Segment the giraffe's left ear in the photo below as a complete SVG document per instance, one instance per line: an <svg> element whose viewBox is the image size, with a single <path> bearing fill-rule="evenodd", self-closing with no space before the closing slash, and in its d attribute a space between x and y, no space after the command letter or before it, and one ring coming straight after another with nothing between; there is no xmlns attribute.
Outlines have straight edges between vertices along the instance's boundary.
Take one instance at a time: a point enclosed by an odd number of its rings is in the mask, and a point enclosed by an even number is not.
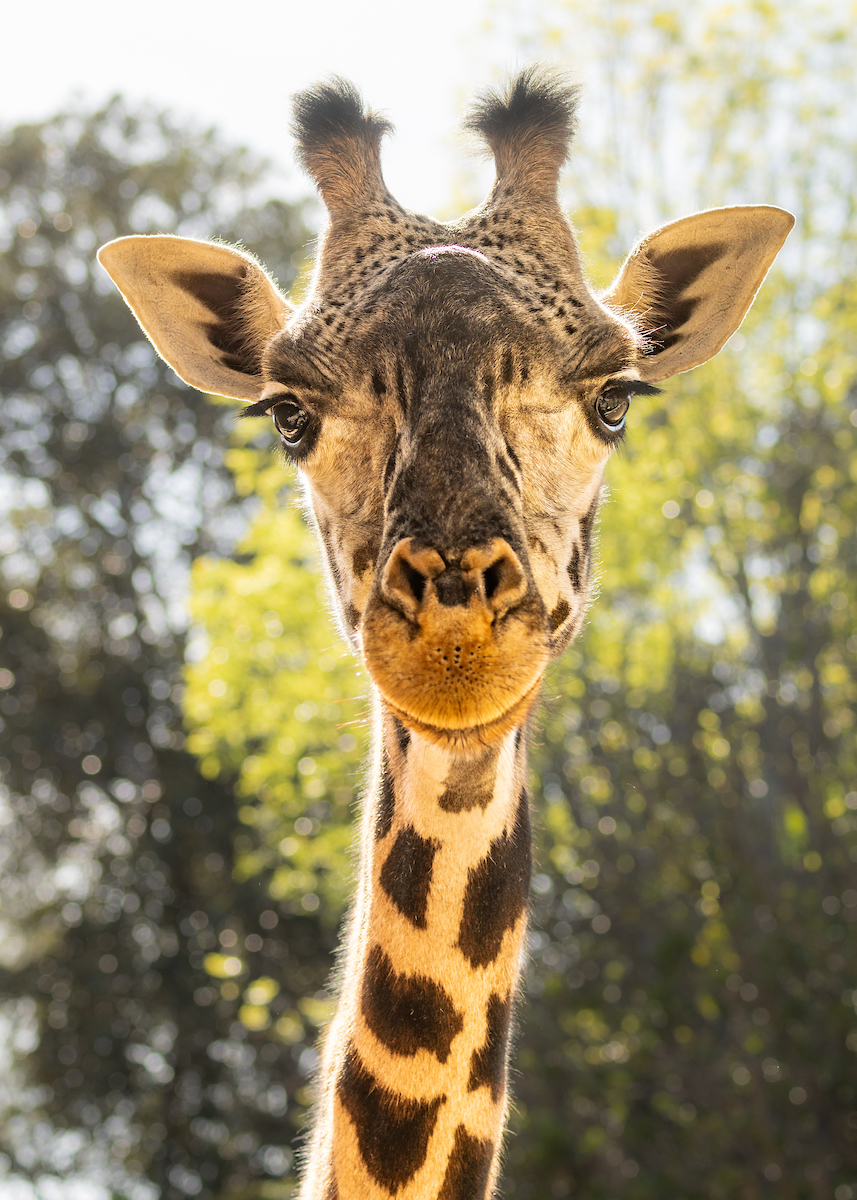
<svg viewBox="0 0 857 1200"><path fill-rule="evenodd" d="M228 246L172 236L133 236L116 239L100 249L98 260L112 278L157 351L183 380L202 391L247 400L258 400L262 392L261 357L266 345L282 328L293 310L257 261L247 253Z"/></svg>
<svg viewBox="0 0 857 1200"><path fill-rule="evenodd" d="M637 363L642 380L655 383L713 358L740 324L769 268L795 222L792 215L770 205L714 209L675 221L646 236L632 251L611 288L602 298L608 305L622 310L646 335L648 351Z"/></svg>

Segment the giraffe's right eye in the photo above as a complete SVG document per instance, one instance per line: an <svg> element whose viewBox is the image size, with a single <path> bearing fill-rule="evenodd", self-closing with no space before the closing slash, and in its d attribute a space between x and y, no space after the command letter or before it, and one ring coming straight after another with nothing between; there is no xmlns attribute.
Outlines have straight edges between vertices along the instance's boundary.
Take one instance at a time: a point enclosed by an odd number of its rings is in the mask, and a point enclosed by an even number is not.
<svg viewBox="0 0 857 1200"><path fill-rule="evenodd" d="M620 386L609 389L598 397L595 406L602 427L609 433L617 433L623 429L627 412L630 405L630 397L629 390Z"/></svg>
<svg viewBox="0 0 857 1200"><path fill-rule="evenodd" d="M275 426L285 442L290 446L294 447L299 444L309 422L309 416L299 403L296 396L279 400L270 410Z"/></svg>

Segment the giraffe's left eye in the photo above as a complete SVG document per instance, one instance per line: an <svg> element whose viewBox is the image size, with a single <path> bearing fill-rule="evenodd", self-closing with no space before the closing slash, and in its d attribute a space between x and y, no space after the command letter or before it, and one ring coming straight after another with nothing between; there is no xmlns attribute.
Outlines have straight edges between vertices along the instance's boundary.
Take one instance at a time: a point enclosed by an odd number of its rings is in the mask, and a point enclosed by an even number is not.
<svg viewBox="0 0 857 1200"><path fill-rule="evenodd" d="M595 407L600 422L607 432L616 433L623 428L630 403L630 396L626 390L614 389L602 393L596 401Z"/></svg>
<svg viewBox="0 0 857 1200"><path fill-rule="evenodd" d="M290 446L297 446L303 436L309 421L309 416L294 397L282 400L275 404L270 411L275 425L285 442Z"/></svg>

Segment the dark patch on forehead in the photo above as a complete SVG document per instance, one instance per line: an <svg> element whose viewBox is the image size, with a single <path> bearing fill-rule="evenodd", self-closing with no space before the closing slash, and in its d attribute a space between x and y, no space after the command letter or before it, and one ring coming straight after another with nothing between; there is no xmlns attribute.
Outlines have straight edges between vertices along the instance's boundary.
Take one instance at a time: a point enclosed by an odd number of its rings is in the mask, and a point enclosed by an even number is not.
<svg viewBox="0 0 857 1200"><path fill-rule="evenodd" d="M518 470L520 472L522 472L521 462L514 449L507 439L504 438L504 442L507 453L512 462Z"/></svg>
<svg viewBox="0 0 857 1200"><path fill-rule="evenodd" d="M411 1100L383 1087L363 1065L353 1045L349 1045L336 1087L338 1097L354 1124L360 1152L369 1173L377 1183L393 1193L404 1187L425 1162L429 1140L434 1130L438 1110L447 1097L440 1095L429 1101Z"/></svg>
<svg viewBox="0 0 857 1200"><path fill-rule="evenodd" d="M498 454L497 460L500 471L511 484L514 488L516 493L520 493L520 484L517 476L513 469L502 454Z"/></svg>
<svg viewBox="0 0 857 1200"><path fill-rule="evenodd" d="M470 811L478 806L484 811L492 801L500 748L489 748L474 759L465 758L453 760L445 785L445 789L438 801L441 810L453 813Z"/></svg>
<svg viewBox="0 0 857 1200"><path fill-rule="evenodd" d="M431 885L434 857L441 844L436 839L423 839L411 825L400 832L381 869L380 883L389 898L415 928L426 929L426 912Z"/></svg>
<svg viewBox="0 0 857 1200"><path fill-rule="evenodd" d="M580 591L581 585L581 556L579 547L576 542L573 547L571 560L568 562L567 570L572 586L575 591Z"/></svg>
<svg viewBox="0 0 857 1200"><path fill-rule="evenodd" d="M525 789L520 796L514 827L492 842L487 854L476 867L469 869L458 942L459 948L474 967L483 967L496 960L500 952L505 933L515 925L526 907L531 869L531 843L528 799Z"/></svg>
<svg viewBox="0 0 857 1200"><path fill-rule="evenodd" d="M570 613L570 604L562 597L550 614L549 618L552 632L556 631L564 622Z"/></svg>
<svg viewBox="0 0 857 1200"><path fill-rule="evenodd" d="M372 544L365 544L354 551L352 559L352 567L355 575L360 576L370 567L374 564L377 552L377 546Z"/></svg>
<svg viewBox="0 0 857 1200"><path fill-rule="evenodd" d="M401 752L405 755L410 745L411 737L410 731L395 717L391 717L392 724L397 743Z"/></svg>
<svg viewBox="0 0 857 1200"><path fill-rule="evenodd" d="M465 1126L460 1124L456 1130L454 1143L441 1189L437 1200L483 1200L487 1188L494 1151L493 1143L473 1137L467 1131Z"/></svg>
<svg viewBox="0 0 857 1200"><path fill-rule="evenodd" d="M592 529L597 511L600 497L596 496L586 513L580 520L580 529L584 550L588 552L589 544L591 537Z"/></svg>
<svg viewBox="0 0 857 1200"><path fill-rule="evenodd" d="M447 1062L453 1041L463 1028L463 1018L442 986L426 976L398 974L380 946L376 945L368 954L362 989L362 1012L371 1031L391 1052L404 1056L414 1056L420 1048L434 1054L442 1064Z"/></svg>
<svg viewBox="0 0 857 1200"><path fill-rule="evenodd" d="M383 399L386 395L387 391L386 383L380 373L377 370L372 373L371 382L373 391L380 403L383 403Z"/></svg>
<svg viewBox="0 0 857 1200"><path fill-rule="evenodd" d="M382 753L382 762L380 790L376 819L375 834L376 840L380 840L389 834L393 823L395 808L395 793L393 780L387 759L386 753Z"/></svg>
<svg viewBox="0 0 857 1200"><path fill-rule="evenodd" d="M483 1086L490 1087L493 1102L497 1102L503 1094L505 1086L506 1061L512 999L511 994L504 1000L497 993L491 993L486 1011L486 1038L482 1047L472 1053L468 1091L474 1091Z"/></svg>

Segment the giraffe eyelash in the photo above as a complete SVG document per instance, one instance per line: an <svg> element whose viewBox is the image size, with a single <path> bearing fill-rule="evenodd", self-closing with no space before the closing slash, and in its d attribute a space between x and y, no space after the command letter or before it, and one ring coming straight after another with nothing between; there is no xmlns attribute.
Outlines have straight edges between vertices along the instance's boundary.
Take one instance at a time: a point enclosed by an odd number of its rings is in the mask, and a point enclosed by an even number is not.
<svg viewBox="0 0 857 1200"><path fill-rule="evenodd" d="M286 391L264 396L259 400L249 405L238 414L239 419L267 416L278 403L285 401L290 401L302 408L302 403L295 393Z"/></svg>
<svg viewBox="0 0 857 1200"><path fill-rule="evenodd" d="M608 385L598 394L602 397L620 395L629 397L638 396L652 396L662 394L663 389L640 380L618 380Z"/></svg>

